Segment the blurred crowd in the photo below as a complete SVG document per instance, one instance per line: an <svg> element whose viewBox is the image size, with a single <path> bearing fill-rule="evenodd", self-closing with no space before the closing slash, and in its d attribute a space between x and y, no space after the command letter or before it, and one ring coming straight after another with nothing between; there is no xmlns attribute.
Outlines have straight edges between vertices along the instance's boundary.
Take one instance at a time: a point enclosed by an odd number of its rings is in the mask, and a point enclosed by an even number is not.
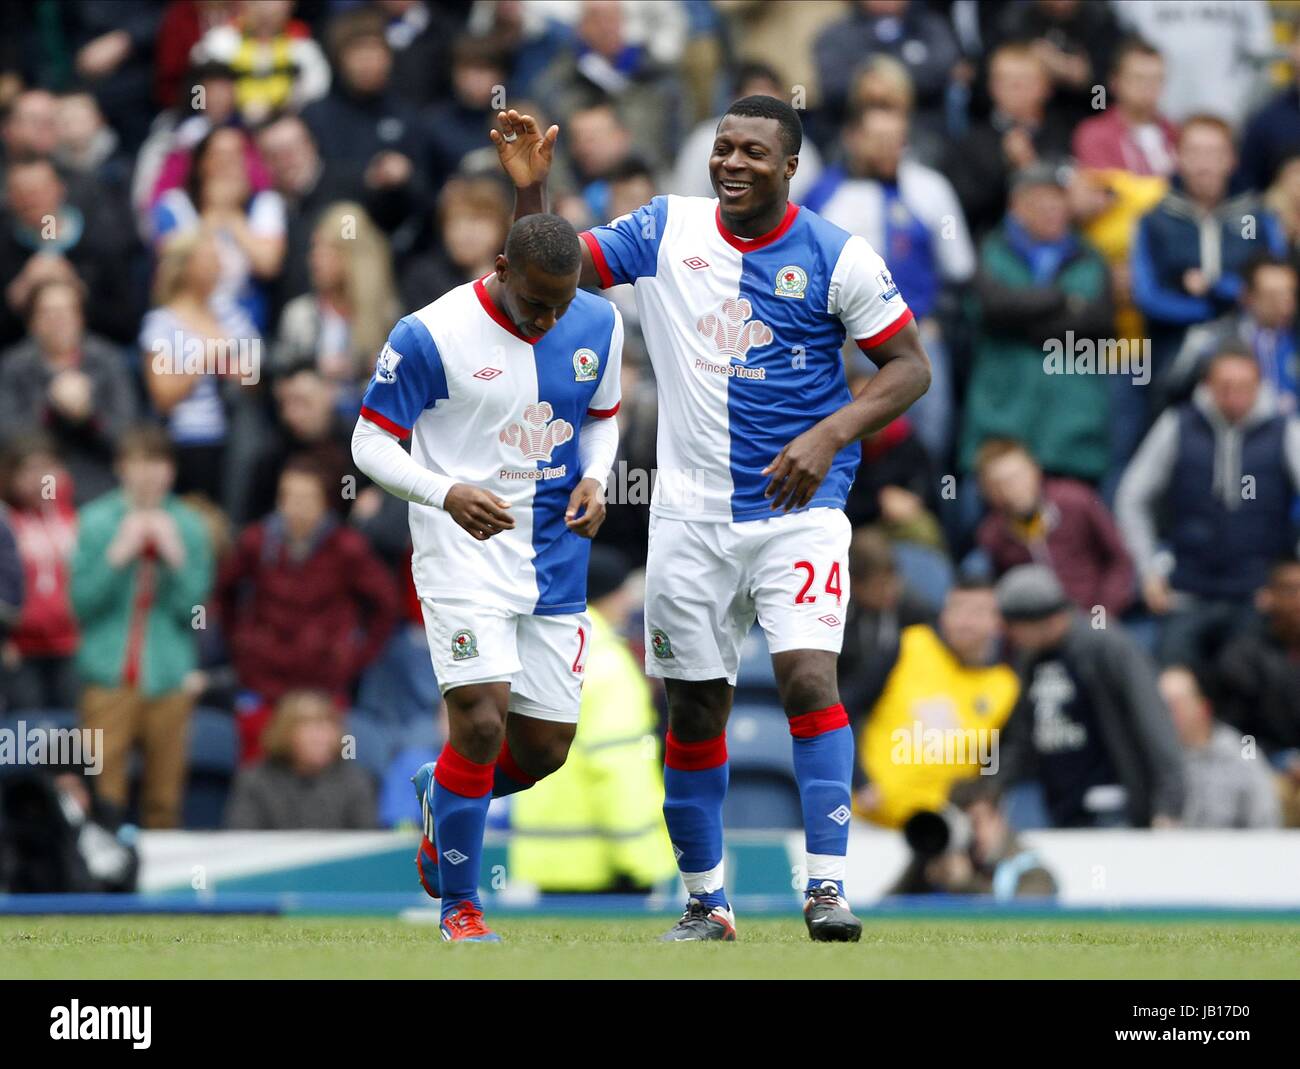
<svg viewBox="0 0 1300 1069"><path fill-rule="evenodd" d="M410 575L405 508L354 469L348 442L373 361L395 319L493 268L514 204L486 133L505 105L561 125L552 204L580 229L606 222L662 193L711 197L707 166L716 119L738 95L770 93L799 108L807 132L791 197L876 247L915 314L934 366L933 388L913 410L868 439L848 509L855 531L841 687L861 744L858 816L899 828L917 811L938 811L978 763L899 761L898 730L992 729L1002 734L996 797L1013 826L1300 826L1300 563L1295 555L1300 456L1297 272L1300 250L1300 9L1286 2L755 0L251 0L67 0L0 7L0 722L35 717L104 730L106 758L94 801L146 826L370 827L416 819L402 773L437 746L437 700ZM629 288L610 291L628 323L618 476L654 469L656 394ZM618 549L624 576L644 561L646 506L615 501L597 543ZM639 648L637 607L619 605L611 633L625 653ZM851 389L861 389L874 369L852 345L845 355ZM636 734L655 730L649 690L629 713ZM613 660L626 682L644 689L631 655ZM764 699L762 672L741 687Z"/></svg>

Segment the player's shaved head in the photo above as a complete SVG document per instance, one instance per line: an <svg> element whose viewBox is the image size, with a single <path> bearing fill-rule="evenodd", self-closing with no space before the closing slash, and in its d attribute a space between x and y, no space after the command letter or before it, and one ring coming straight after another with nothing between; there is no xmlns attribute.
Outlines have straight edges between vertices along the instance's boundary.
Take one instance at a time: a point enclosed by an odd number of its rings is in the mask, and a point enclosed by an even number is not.
<svg viewBox="0 0 1300 1069"><path fill-rule="evenodd" d="M530 267L536 268L549 275L561 277L579 272L581 268L581 253L580 242L574 227L563 217L553 214L533 214L524 217L513 224L506 241L505 254L508 261L517 270L523 271Z"/></svg>

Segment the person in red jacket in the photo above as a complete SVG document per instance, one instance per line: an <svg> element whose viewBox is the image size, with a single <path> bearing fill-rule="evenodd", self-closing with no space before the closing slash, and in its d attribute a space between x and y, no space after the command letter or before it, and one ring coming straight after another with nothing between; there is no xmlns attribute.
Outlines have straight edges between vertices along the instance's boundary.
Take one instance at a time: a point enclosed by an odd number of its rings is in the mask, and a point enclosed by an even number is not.
<svg viewBox="0 0 1300 1069"><path fill-rule="evenodd" d="M276 509L267 518L245 530L218 574L218 602L232 661L242 688L253 693L239 705L242 759L251 760L260 754L260 738L277 700L288 691L305 688L327 691L343 709L360 674L378 656L394 627L399 610L399 593L396 581L359 532L339 522L329 504L331 494L342 492L310 458L291 458L280 476Z"/></svg>
<svg viewBox="0 0 1300 1069"><path fill-rule="evenodd" d="M21 613L1 651L8 673L9 705L15 709L76 708L79 690L72 660L78 646L78 630L70 599L70 560L76 540L76 515L71 478L58 457L53 441L41 433L14 439L0 460L0 495L10 508L8 518L19 552L24 574L24 598Z"/></svg>
<svg viewBox="0 0 1300 1069"><path fill-rule="evenodd" d="M1135 599L1135 571L1113 518L1094 490L1082 481L1066 478L1047 478L1027 448L1011 440L991 439L982 444L975 461L981 491L990 511L977 530L976 539L999 577L1019 564L1040 563L1051 568L1072 602L1087 613L1100 606L1109 614L1121 615Z"/></svg>

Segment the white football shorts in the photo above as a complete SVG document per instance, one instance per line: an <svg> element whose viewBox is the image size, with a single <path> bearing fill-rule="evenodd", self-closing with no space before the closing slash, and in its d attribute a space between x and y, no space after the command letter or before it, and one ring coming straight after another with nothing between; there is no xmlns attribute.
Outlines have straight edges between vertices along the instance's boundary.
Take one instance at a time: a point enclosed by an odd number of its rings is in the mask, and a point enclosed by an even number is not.
<svg viewBox="0 0 1300 1069"><path fill-rule="evenodd" d="M848 552L851 535L850 521L840 509L821 507L766 519L727 523L680 520L651 515L646 580L646 668L648 675L692 681L724 677L735 685L742 645L757 618L772 654L800 648L840 652L849 595Z"/></svg>
<svg viewBox="0 0 1300 1069"><path fill-rule="evenodd" d="M539 719L569 723L578 722L584 666L591 639L591 620L586 612L558 615L532 615L467 601L421 599L428 643L441 694L460 686L490 682L509 682L511 689L508 711Z"/></svg>

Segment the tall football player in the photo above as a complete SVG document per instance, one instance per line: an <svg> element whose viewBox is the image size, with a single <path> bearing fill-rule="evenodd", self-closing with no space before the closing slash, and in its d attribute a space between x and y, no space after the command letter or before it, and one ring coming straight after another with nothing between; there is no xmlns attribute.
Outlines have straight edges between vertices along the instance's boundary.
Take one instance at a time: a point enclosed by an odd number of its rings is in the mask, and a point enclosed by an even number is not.
<svg viewBox="0 0 1300 1069"><path fill-rule="evenodd" d="M563 764L577 725L583 665L592 632L585 601L589 542L605 517L603 491L617 448L622 322L610 303L578 289L580 242L570 223L554 215L534 215L515 223L492 274L455 289L401 320L391 332L366 393L351 447L357 466L379 485L410 502L413 570L436 674L448 708L450 736L437 761L423 767L414 780L425 813L425 834L416 858L425 891L441 900L441 932L448 941L498 941L484 922L478 890L486 812L491 798L525 789ZM399 445L410 435L411 455Z"/></svg>
<svg viewBox="0 0 1300 1069"><path fill-rule="evenodd" d="M728 779L725 737L742 642L757 618L766 635L790 729L805 826L807 878L804 917L813 940L857 940L862 928L843 897L854 743L835 680L848 588L849 523L842 509L860 457L859 440L899 416L929 388L930 365L909 311L882 260L869 244L789 202L789 184L798 167L803 127L794 109L771 97L749 96L734 102L719 124L709 165L715 198L664 196L583 236L583 285L632 284L659 392L658 476L652 501L646 596L647 671L665 679L669 704L665 816L688 894L687 909L666 940L735 939L735 920L724 888L722 810ZM490 135L517 191L516 217L541 211L558 127L541 132L534 119L509 110ZM880 368L856 401L847 390L841 350L847 332Z"/></svg>

